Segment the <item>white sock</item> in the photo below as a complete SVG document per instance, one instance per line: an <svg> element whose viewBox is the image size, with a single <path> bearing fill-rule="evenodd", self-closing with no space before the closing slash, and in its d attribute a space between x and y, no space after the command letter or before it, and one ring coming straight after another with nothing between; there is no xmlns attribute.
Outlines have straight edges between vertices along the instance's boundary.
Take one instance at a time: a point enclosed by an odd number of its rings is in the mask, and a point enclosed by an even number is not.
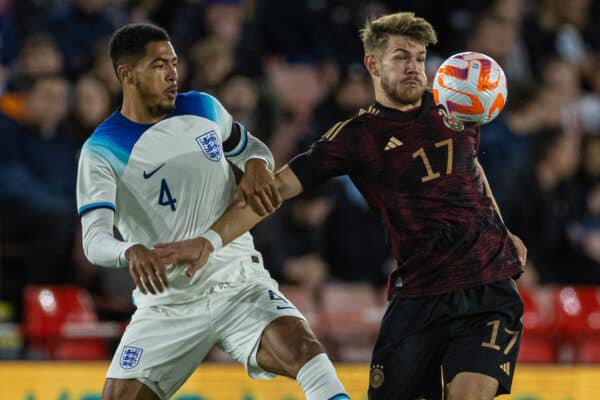
<svg viewBox="0 0 600 400"><path fill-rule="evenodd" d="M296 380L303 390L307 400L345 400L350 399L338 378L333 365L325 353L321 353L310 360L300 369L297 375Z"/></svg>

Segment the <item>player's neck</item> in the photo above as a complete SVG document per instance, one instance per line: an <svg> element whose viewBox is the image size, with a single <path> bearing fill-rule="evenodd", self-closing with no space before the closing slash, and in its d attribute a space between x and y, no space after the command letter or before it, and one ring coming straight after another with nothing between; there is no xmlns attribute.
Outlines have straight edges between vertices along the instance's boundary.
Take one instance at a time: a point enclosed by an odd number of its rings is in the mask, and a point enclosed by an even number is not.
<svg viewBox="0 0 600 400"><path fill-rule="evenodd" d="M420 96L418 100L413 103L399 103L392 100L386 96L382 95L378 96L376 94L376 101L383 106L388 108L395 109L401 111L408 111L416 108L421 106L422 100Z"/></svg>
<svg viewBox="0 0 600 400"><path fill-rule="evenodd" d="M120 111L123 116L128 119L134 122L142 124L150 124L158 122L162 120L166 115L157 115L152 113L149 107L148 107L139 99L134 97L128 96L124 96L122 106Z"/></svg>

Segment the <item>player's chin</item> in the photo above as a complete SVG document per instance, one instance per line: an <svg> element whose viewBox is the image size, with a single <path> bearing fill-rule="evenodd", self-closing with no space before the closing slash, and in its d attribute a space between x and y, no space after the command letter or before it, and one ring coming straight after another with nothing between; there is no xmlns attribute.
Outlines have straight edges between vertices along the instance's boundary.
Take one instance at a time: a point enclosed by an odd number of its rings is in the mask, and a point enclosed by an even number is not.
<svg viewBox="0 0 600 400"><path fill-rule="evenodd" d="M170 97L162 102L161 103L161 108L166 112L170 112L174 111L175 107L175 98L171 99Z"/></svg>
<svg viewBox="0 0 600 400"><path fill-rule="evenodd" d="M421 98L424 92L424 87L409 87L411 88L406 88L400 93L399 98L403 104L410 104L418 102Z"/></svg>

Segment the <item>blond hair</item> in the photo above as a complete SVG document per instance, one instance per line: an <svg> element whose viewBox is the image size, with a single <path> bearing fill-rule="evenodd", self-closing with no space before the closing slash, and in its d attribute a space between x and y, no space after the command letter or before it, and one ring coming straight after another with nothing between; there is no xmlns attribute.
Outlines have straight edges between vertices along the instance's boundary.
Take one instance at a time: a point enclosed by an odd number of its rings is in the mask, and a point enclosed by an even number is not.
<svg viewBox="0 0 600 400"><path fill-rule="evenodd" d="M360 35L364 48L365 54L373 54L380 55L386 46L389 35L402 35L407 36L421 43L426 46L437 43L437 36L435 31L430 23L421 17L416 17L413 12L401 12L397 13L385 15L374 20L367 21L365 25L360 31Z"/></svg>

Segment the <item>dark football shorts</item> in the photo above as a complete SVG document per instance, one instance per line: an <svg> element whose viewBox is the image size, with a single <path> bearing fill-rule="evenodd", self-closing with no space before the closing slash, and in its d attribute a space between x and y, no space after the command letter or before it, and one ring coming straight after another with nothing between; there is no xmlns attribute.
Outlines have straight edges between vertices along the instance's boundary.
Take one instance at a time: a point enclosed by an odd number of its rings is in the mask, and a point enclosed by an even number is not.
<svg viewBox="0 0 600 400"><path fill-rule="evenodd" d="M373 353L369 384L369 400L413 400L418 399L439 400L443 398L444 384L450 382L459 372L476 372L495 378L499 381L498 395L510 392L522 331L521 317L523 313L523 305L514 280L507 280L436 296L406 299L395 296L386 311Z"/></svg>

